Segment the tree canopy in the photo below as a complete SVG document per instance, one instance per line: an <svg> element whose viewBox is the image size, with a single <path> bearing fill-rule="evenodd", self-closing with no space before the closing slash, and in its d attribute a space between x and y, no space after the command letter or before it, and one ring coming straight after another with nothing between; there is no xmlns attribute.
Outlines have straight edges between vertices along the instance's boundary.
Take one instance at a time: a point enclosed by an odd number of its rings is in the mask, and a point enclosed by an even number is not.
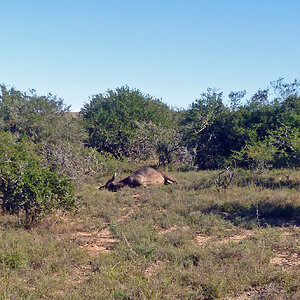
<svg viewBox="0 0 300 300"><path fill-rule="evenodd" d="M155 125L169 127L173 125L173 111L165 104L149 95L145 95L138 90L131 89L127 86L113 90L109 90L104 94L100 94L92 96L90 103L85 104L81 112L84 122L89 134L89 145L96 148L100 151L108 152L112 154L116 157L131 156L132 148L132 143L136 137L140 123L147 123L151 122Z"/></svg>

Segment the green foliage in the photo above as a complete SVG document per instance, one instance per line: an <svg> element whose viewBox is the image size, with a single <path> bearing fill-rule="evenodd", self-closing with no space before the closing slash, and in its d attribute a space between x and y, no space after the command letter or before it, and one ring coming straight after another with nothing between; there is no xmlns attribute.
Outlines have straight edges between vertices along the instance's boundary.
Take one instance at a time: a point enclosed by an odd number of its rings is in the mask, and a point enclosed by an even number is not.
<svg viewBox="0 0 300 300"><path fill-rule="evenodd" d="M239 165L249 167L256 172L262 172L264 169L273 167L278 168L285 167L296 168L300 166L300 131L296 129L292 129L287 126L282 126L276 130L268 131L267 135L263 140L256 136L251 138L243 148L239 151L235 151L231 158Z"/></svg>
<svg viewBox="0 0 300 300"><path fill-rule="evenodd" d="M185 117L182 122L184 142L190 151L195 153L195 164L202 169L208 169L224 167L225 163L231 158L235 159L241 166L261 169L267 166L278 167L299 167L299 139L300 117L300 98L299 93L300 83L296 80L291 84L283 83L283 78L271 83L275 98L270 98L271 93L269 89L259 90L252 96L248 102L242 105L240 100L245 96L245 91L229 93L229 97L231 101L230 109L223 104L223 95L215 90L209 89L201 95L200 99L196 100L185 113Z"/></svg>
<svg viewBox="0 0 300 300"><path fill-rule="evenodd" d="M1 132L0 135L0 192L2 209L7 212L13 214L17 214L24 210L25 216L25 225L29 225L34 222L44 214L50 212L55 208L70 209L75 206L75 199L73 195L73 187L68 179L60 175L49 170L49 168L43 166L42 160L38 157L34 151L34 144L25 138L18 142L12 134Z"/></svg>
<svg viewBox="0 0 300 300"><path fill-rule="evenodd" d="M135 135L132 139L130 146L130 156L135 160L139 161L143 161L155 156L157 148L157 142L160 137L161 131L163 130L163 126L157 125L151 121L149 122L136 122L136 131Z"/></svg>
<svg viewBox="0 0 300 300"><path fill-rule="evenodd" d="M241 133L236 126L236 113L231 111L223 104L222 100L223 94L212 89L208 89L207 92L202 94L200 99L196 100L188 111L187 111L182 123L184 127L184 141L188 148L195 153L195 164L201 169L217 168L223 166L226 158L228 158L233 150L241 149L240 148L244 140L242 131Z"/></svg>
<svg viewBox="0 0 300 300"><path fill-rule="evenodd" d="M272 163L273 167L277 167L278 168L283 167L296 168L300 166L300 130L296 128L292 129L291 127L287 126L280 126L277 130L271 131L266 139L270 148L275 147L277 150L273 156Z"/></svg>
<svg viewBox="0 0 300 300"><path fill-rule="evenodd" d="M128 86L119 88L114 91L108 90L106 94L102 94L94 95L89 103L85 105L81 112L89 134L89 145L96 148L100 151L111 153L116 157L131 156L131 144L136 137L139 126L138 124L151 122L156 125L170 126L172 123L172 112L167 105L163 104L161 101L145 95L138 90L130 90Z"/></svg>
<svg viewBox="0 0 300 300"><path fill-rule="evenodd" d="M94 171L98 171L101 167L98 154L92 149L86 148L84 143L87 138L87 133L82 123L82 119L68 111L69 109L63 102L63 100L50 94L46 96L38 96L33 89L28 94L19 91L13 88L9 90L2 84L0 95L0 130L9 131L13 133L17 138L28 137L36 145L35 149L37 154L45 158L44 163L53 171L71 178L73 182L80 183L89 174Z"/></svg>
<svg viewBox="0 0 300 300"><path fill-rule="evenodd" d="M2 265L2 267L6 267L11 269L15 269L19 267L20 266L22 262L22 258L20 254L17 252L11 250L5 253L1 253L0 256L0 269Z"/></svg>
<svg viewBox="0 0 300 300"><path fill-rule="evenodd" d="M182 134L176 126L176 122L174 125L174 128L166 127L161 124L157 125L150 121L151 122L137 122L137 127L136 134L131 143L130 152L132 158L138 161L142 161L154 157L158 157L159 164L164 165L175 165L187 163L191 163L191 159L189 153L187 153L186 149L182 144Z"/></svg>
<svg viewBox="0 0 300 300"><path fill-rule="evenodd" d="M223 93L210 88L191 104L188 110L175 111L159 100L127 86L108 91L104 94L93 95L89 103L85 104L79 115L71 115L61 99L53 95L39 96L32 90L26 94L13 88L9 90L3 85L1 86L0 101L0 130L9 131L17 138L27 137L34 142L37 155L46 158L42 161L50 170L66 176L78 184L93 172L105 172L107 162L112 165L119 164L108 156L112 155L115 160L125 159L138 162L153 159L172 168L191 169L213 169L222 168L233 159L240 166L259 170L268 167L299 167L300 98L299 93L300 83L296 80L291 83L285 83L281 77L266 89L260 89L246 102L241 102L247 91L230 92L229 96L230 104L225 106Z"/></svg>
<svg viewBox="0 0 300 300"><path fill-rule="evenodd" d="M246 146L239 151L236 151L232 156L233 160L239 164L237 165L250 167L252 170L260 173L266 168L271 167L271 162L277 150L274 146L268 144L266 140L263 141L251 140Z"/></svg>
<svg viewBox="0 0 300 300"><path fill-rule="evenodd" d="M10 131L18 136L29 136L32 141L36 142L50 140L62 130L59 121L58 123L59 117L65 114L69 108L65 106L62 99L56 97L49 93L47 96L39 96L31 89L29 94L17 90L13 88L9 90L3 85L1 85L0 102L0 123L2 128L6 131Z"/></svg>

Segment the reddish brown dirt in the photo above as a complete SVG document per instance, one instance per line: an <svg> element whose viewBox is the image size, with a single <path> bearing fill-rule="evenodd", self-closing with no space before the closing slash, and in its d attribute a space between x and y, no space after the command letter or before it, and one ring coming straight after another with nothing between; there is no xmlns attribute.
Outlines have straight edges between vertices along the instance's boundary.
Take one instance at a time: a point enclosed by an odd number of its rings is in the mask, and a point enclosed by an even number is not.
<svg viewBox="0 0 300 300"><path fill-rule="evenodd" d="M111 233L108 227L107 227L99 231L95 231L89 232L79 231L73 234L72 236L73 240L77 242L80 246L80 247L84 249L91 255L96 255L100 253L104 253L109 252L113 249L113 246L117 243L117 239L114 238Z"/></svg>
<svg viewBox="0 0 300 300"><path fill-rule="evenodd" d="M152 264L147 268L146 267L145 274L144 272L146 278L150 278L149 277L157 275L159 271L159 268L165 264L164 262L160 261L156 261L156 262Z"/></svg>
<svg viewBox="0 0 300 300"><path fill-rule="evenodd" d="M107 227L99 231L94 230L89 232L83 231L77 231L72 235L72 239L79 244L81 248L85 249L90 255L94 256L100 253L106 253L112 251L113 247L118 241L116 238L114 238L109 228ZM120 216L117 220L117 222L122 222L126 220L139 209L139 204L138 204L131 208L129 206L129 211L125 214ZM135 199L139 199L140 194L135 194L131 196ZM123 211L128 210L128 206L121 210Z"/></svg>
<svg viewBox="0 0 300 300"><path fill-rule="evenodd" d="M279 253L281 254L277 254L274 258L271 259L270 264L281 267L283 270L287 270L293 268L299 268L300 266L300 256L296 253Z"/></svg>
<svg viewBox="0 0 300 300"><path fill-rule="evenodd" d="M187 226L181 227L181 228L175 225L170 227L169 228L160 230L158 233L160 235L164 235L174 231L179 230L187 231L190 228Z"/></svg>
<svg viewBox="0 0 300 300"><path fill-rule="evenodd" d="M198 235L196 238L196 243L200 246L202 246L208 243L209 242L220 244L229 242L234 241L234 242L238 242L246 238L252 234L252 231L250 230L244 230L243 232L238 234L227 237L219 238L220 237L208 236Z"/></svg>

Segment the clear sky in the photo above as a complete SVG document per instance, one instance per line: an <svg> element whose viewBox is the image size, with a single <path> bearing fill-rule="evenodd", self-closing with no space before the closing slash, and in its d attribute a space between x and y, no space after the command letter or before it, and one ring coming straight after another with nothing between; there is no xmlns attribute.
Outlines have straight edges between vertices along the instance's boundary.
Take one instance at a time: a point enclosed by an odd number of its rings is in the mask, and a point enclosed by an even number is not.
<svg viewBox="0 0 300 300"><path fill-rule="evenodd" d="M151 95L174 107L186 108L208 88L219 88L227 96L229 92L246 89L248 99L257 89L267 87L270 81L283 77L289 82L300 78L300 0L294 0L158 0L105 0L0 0L0 82L23 91L33 88L40 94L51 93L63 98L66 104L72 105L71 110L77 111L89 100L89 96L125 85Z"/></svg>

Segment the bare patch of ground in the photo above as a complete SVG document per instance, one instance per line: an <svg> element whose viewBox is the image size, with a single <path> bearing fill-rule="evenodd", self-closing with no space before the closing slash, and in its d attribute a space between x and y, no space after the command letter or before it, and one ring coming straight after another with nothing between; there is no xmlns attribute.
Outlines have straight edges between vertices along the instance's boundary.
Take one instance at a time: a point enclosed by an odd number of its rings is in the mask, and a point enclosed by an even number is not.
<svg viewBox="0 0 300 300"><path fill-rule="evenodd" d="M179 227L175 225L170 227L169 228L160 230L158 233L160 235L164 235L177 230L187 231L190 228L188 227L189 226Z"/></svg>
<svg viewBox="0 0 300 300"><path fill-rule="evenodd" d="M179 228L175 225L173 226L169 227L171 228L164 229L158 232L159 235L163 235L169 233L178 229Z"/></svg>
<svg viewBox="0 0 300 300"><path fill-rule="evenodd" d="M253 297L258 293L255 291L247 291L239 295L235 296L226 297L225 300L244 300L253 299Z"/></svg>
<svg viewBox="0 0 300 300"><path fill-rule="evenodd" d="M159 269L163 264L164 266L164 262L160 261L156 261L156 262L152 264L147 268L146 269L144 273L146 278L150 278L149 277L157 275L159 271Z"/></svg>
<svg viewBox="0 0 300 300"><path fill-rule="evenodd" d="M113 236L108 226L100 231L95 231L89 232L79 231L73 234L72 236L73 240L79 244L81 248L85 249L90 255L94 256L99 254L100 253L105 253L110 252L113 248L113 246L117 243L117 239L113 237Z"/></svg>
<svg viewBox="0 0 300 300"><path fill-rule="evenodd" d="M286 237L290 236L294 234L299 234L300 236L300 227L296 226L292 227L282 227L281 230L281 234L285 237Z"/></svg>
<svg viewBox="0 0 300 300"><path fill-rule="evenodd" d="M271 259L270 264L281 267L283 270L287 270L293 268L295 269L300 267L300 256L296 253L279 253L281 254L277 254L274 258Z"/></svg>
<svg viewBox="0 0 300 300"><path fill-rule="evenodd" d="M130 208L130 209L128 213L122 216L117 219L117 222L122 222L126 220L133 214L138 210L139 206L139 205L134 206L136 207ZM127 209L126 207L122 210L126 210Z"/></svg>
<svg viewBox="0 0 300 300"><path fill-rule="evenodd" d="M208 242L212 242L218 244L227 243L232 241L235 242L239 242L251 235L253 234L253 230L244 230L240 233L236 234L226 237L207 236L203 235L198 235L196 238L196 243L200 246L202 246L208 243ZM300 234L300 228L298 227L288 228L290 227L284 227L280 229L282 234L283 238L286 238L291 236L294 234Z"/></svg>
<svg viewBox="0 0 300 300"><path fill-rule="evenodd" d="M81 248L85 249L90 255L94 256L100 253L104 253L111 252L114 246L118 241L112 234L109 228L107 227L99 231L95 230L89 232L80 230L78 230L72 235L72 239L79 244ZM139 203L132 207L124 207L121 211L130 210L124 215L120 216L117 220L117 222L122 222L126 220L132 216L139 208L140 204ZM132 197L137 201L141 195L139 194L133 194ZM108 225L110 224L105 224Z"/></svg>
<svg viewBox="0 0 300 300"><path fill-rule="evenodd" d="M85 264L87 265L83 265L76 268L74 272L73 270L71 277L71 280L73 284L79 284L83 282L84 280L88 279L89 275L94 271L91 264Z"/></svg>
<svg viewBox="0 0 300 300"><path fill-rule="evenodd" d="M196 242L198 246L202 246L206 244L211 240L214 238L210 236L198 235L196 238Z"/></svg>
<svg viewBox="0 0 300 300"><path fill-rule="evenodd" d="M300 268L300 254L299 256L300 251L297 252L299 253L291 253L281 252L277 253L275 257L271 259L270 264L281 267L283 270L287 271L290 269L295 269ZM291 228L281 228L282 236L284 238L288 238L294 235L299 235L300 233L300 228L295 226ZM300 250L299 247L298 245L298 250Z"/></svg>
<svg viewBox="0 0 300 300"><path fill-rule="evenodd" d="M218 243L222 244L223 243L232 242L230 241L235 242L239 242L251 235L253 234L253 231L249 230L244 230L242 233L238 234L228 237L218 240Z"/></svg>
<svg viewBox="0 0 300 300"><path fill-rule="evenodd" d="M220 237L210 236L199 235L196 237L196 241L197 245L202 246L208 243L209 242L214 242L212 243L220 244L229 242L233 241L234 242L239 242L244 239L251 235L253 232L250 230L244 230L243 232L238 234L227 237L219 238Z"/></svg>

